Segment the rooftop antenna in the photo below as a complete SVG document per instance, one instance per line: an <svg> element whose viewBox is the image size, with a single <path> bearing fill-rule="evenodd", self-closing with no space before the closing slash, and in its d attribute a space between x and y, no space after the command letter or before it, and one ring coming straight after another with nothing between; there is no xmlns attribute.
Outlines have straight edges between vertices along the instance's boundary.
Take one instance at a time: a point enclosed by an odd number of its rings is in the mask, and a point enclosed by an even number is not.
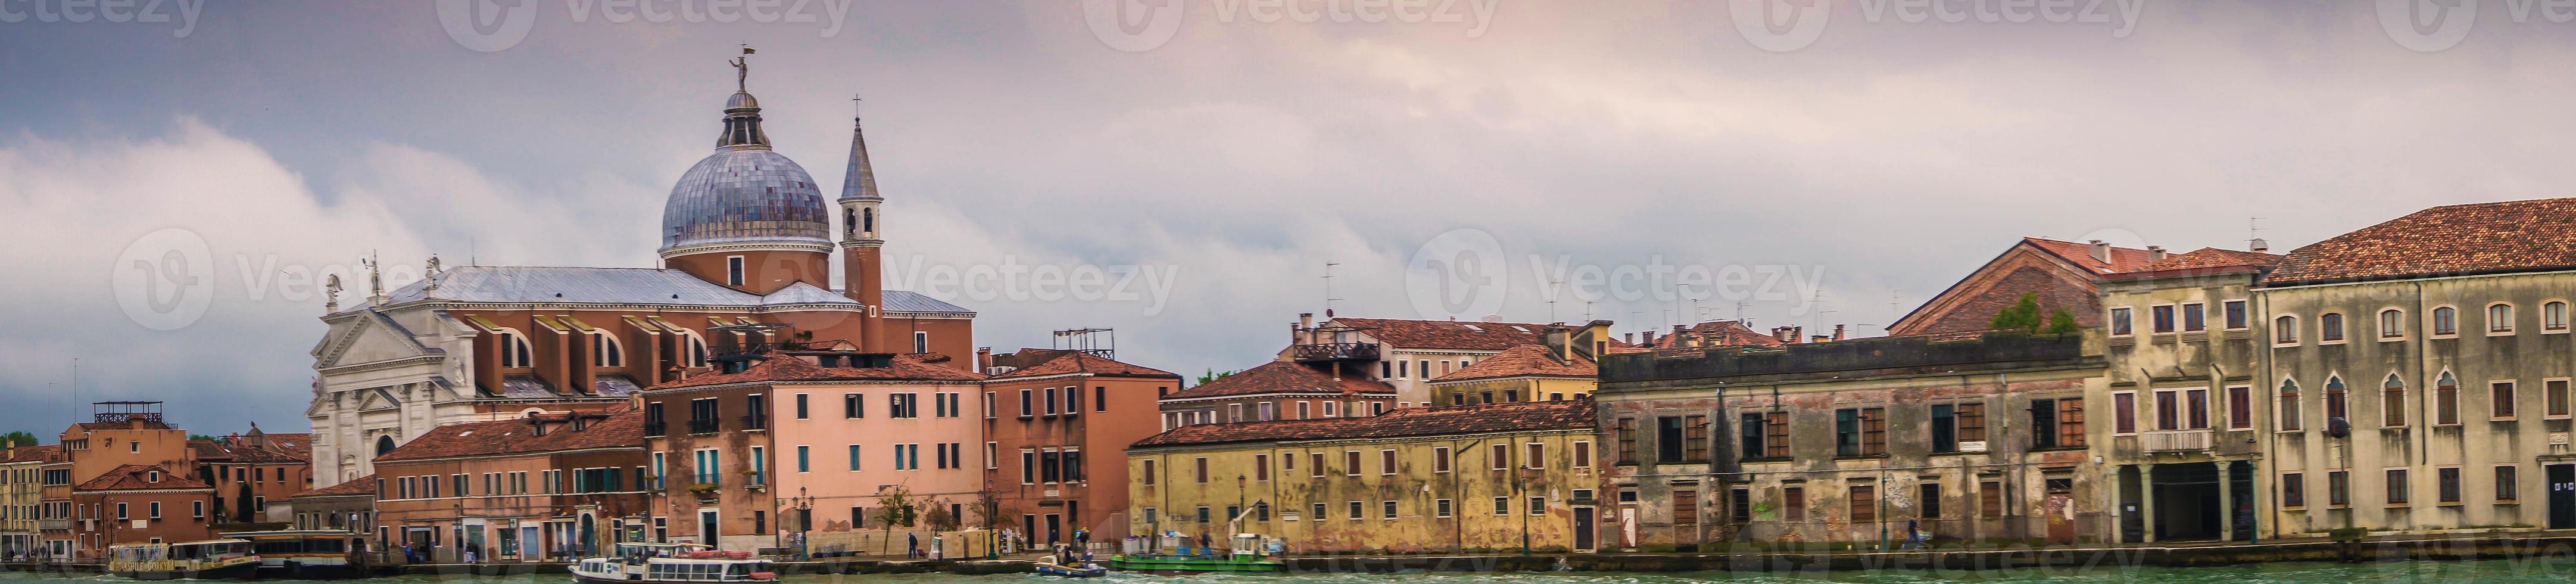
<svg viewBox="0 0 2576 584"><path fill-rule="evenodd" d="M1554 299L1560 287L1560 282L1551 276L1549 283L1549 290L1547 303L1549 307L1548 322L1559 322L1555 309L1558 302Z"/></svg>
<svg viewBox="0 0 2576 584"><path fill-rule="evenodd" d="M1594 319L1594 313L1593 308L1595 303L1592 301L1585 301L1585 320L1587 324Z"/></svg>
<svg viewBox="0 0 2576 584"><path fill-rule="evenodd" d="M1327 319L1334 317L1333 303L1340 299L1333 296L1332 289L1333 269L1339 263L1327 261L1324 265L1323 281L1324 285L1324 302L1326 306L1325 315Z"/></svg>
<svg viewBox="0 0 2576 584"><path fill-rule="evenodd" d="M72 358L72 404L76 419L78 414L79 394L79 358Z"/></svg>
<svg viewBox="0 0 2576 584"><path fill-rule="evenodd" d="M2265 218L2259 217L2249 217L2249 237L2247 241L2249 250L2268 251L2268 242L2261 238L2260 232L2266 230L2259 227L2259 221Z"/></svg>

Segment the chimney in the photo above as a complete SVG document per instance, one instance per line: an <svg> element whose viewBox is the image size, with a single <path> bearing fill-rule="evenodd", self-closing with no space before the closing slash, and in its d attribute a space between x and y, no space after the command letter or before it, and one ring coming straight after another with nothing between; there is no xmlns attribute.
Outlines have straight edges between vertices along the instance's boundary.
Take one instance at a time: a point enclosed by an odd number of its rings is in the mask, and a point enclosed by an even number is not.
<svg viewBox="0 0 2576 584"><path fill-rule="evenodd" d="M2094 259L2100 262L2107 263L2111 262L2111 245L2105 241L2096 239L2089 241Z"/></svg>
<svg viewBox="0 0 2576 584"><path fill-rule="evenodd" d="M1606 320L1594 320L1588 323L1583 336L1588 340L1588 344L1581 347L1586 357L1597 360L1607 353L1607 334L1611 323Z"/></svg>
<svg viewBox="0 0 2576 584"><path fill-rule="evenodd" d="M1570 331L1562 327L1549 327L1542 333L1542 342L1554 359L1560 363L1572 362L1574 349L1570 340Z"/></svg>
<svg viewBox="0 0 2576 584"><path fill-rule="evenodd" d="M1837 324L1831 337L1831 340L1836 341L1841 341L1845 339L1846 329L1846 325L1841 324Z"/></svg>
<svg viewBox="0 0 2576 584"><path fill-rule="evenodd" d="M2254 238L2249 241L2249 247L2250 251L2259 252L2268 252L2269 248L2268 241L2261 238Z"/></svg>
<svg viewBox="0 0 2576 584"><path fill-rule="evenodd" d="M2146 249L2149 253L2150 262L2161 261L2167 257L2166 250L2160 246L2150 245Z"/></svg>
<svg viewBox="0 0 2576 584"><path fill-rule="evenodd" d="M1656 341L1656 332L1650 329L1639 333L1644 346L1653 346Z"/></svg>
<svg viewBox="0 0 2576 584"><path fill-rule="evenodd" d="M1622 339L1624 343L1633 346L1637 345L1635 333L1624 333Z"/></svg>
<svg viewBox="0 0 2576 584"><path fill-rule="evenodd" d="M993 361L994 357L992 347L978 347L976 354L975 369L978 373L989 371L993 365Z"/></svg>

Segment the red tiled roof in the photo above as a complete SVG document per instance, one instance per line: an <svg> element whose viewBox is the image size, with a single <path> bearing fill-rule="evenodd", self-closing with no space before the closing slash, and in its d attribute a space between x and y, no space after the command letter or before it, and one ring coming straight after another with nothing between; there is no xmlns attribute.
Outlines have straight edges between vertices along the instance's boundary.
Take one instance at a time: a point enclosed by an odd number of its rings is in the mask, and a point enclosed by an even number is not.
<svg viewBox="0 0 2576 584"><path fill-rule="evenodd" d="M265 437L270 441L266 447L254 447L250 438L239 436L229 436L206 440L191 440L187 443L196 453L199 460L209 462L251 463L264 464L293 463L307 462L307 458L292 452L280 450L286 445L277 441L277 435L271 434Z"/></svg>
<svg viewBox="0 0 2576 584"><path fill-rule="evenodd" d="M1469 366L1435 378L1434 382L1535 376L1591 378L1597 376L1597 365L1593 360L1578 354L1566 362L1559 362L1544 345L1522 345L1476 361Z"/></svg>
<svg viewBox="0 0 2576 584"><path fill-rule="evenodd" d="M552 452L589 449L644 446L642 411L630 411L594 419L585 429L575 430L568 424L550 422L541 437L530 420L516 419L440 426L390 452L376 458L378 462Z"/></svg>
<svg viewBox="0 0 2576 584"><path fill-rule="evenodd" d="M2110 248L2110 261L2106 262L2096 259L2092 252L2093 244L2032 237L2025 237L2025 241L2070 263L2098 274L2108 274L2140 270L2154 261L2153 253L2147 250L2114 246Z"/></svg>
<svg viewBox="0 0 2576 584"><path fill-rule="evenodd" d="M701 375L652 386L646 390L657 390L732 384L795 381L981 381L987 377L981 374L930 364L916 355L897 355L891 361L891 366L874 368L824 367L784 353L773 352L766 355L766 360L741 372Z"/></svg>
<svg viewBox="0 0 2576 584"><path fill-rule="evenodd" d="M79 491L196 489L211 488L209 484L181 475L163 470L160 466L128 464L120 466L75 487ZM160 474L157 482L151 480L151 474L156 471Z"/></svg>
<svg viewBox="0 0 2576 584"><path fill-rule="evenodd" d="M1372 417L1308 419L1182 426L1142 439L1133 446L1140 447L1295 440L1370 439L1518 431L1533 431L1595 428L1596 424L1594 404L1589 398L1564 401L1538 402L1515 402L1445 407L1402 408Z"/></svg>
<svg viewBox="0 0 2576 584"><path fill-rule="evenodd" d="M1701 334L1702 347L1721 346L1756 346L1773 347L1782 346L1783 342L1769 334L1753 331L1736 320L1720 320L1699 323L1681 331L1657 338L1649 347L1655 349L1682 348L1683 334Z"/></svg>
<svg viewBox="0 0 2576 584"><path fill-rule="evenodd" d="M1540 324L1435 320L1385 319L1339 317L1332 320L1334 324L1370 330L1358 331L1378 340L1383 345L1411 349L1502 350L1521 345L1542 343L1542 333L1553 325Z"/></svg>
<svg viewBox="0 0 2576 584"><path fill-rule="evenodd" d="M1165 396L1166 400L1284 393L1307 394L1395 394L1397 389L1388 384L1358 376L1346 376L1336 382L1331 375L1291 362L1274 361L1232 374L1211 382L1177 391Z"/></svg>
<svg viewBox="0 0 2576 584"><path fill-rule="evenodd" d="M290 498L362 495L372 495L376 493L373 474L341 482L332 486L308 490L293 494Z"/></svg>
<svg viewBox="0 0 2576 584"><path fill-rule="evenodd" d="M55 445L21 446L9 450L11 461L40 460L55 461L63 458L63 452L59 444Z"/></svg>
<svg viewBox="0 0 2576 584"><path fill-rule="evenodd" d="M2269 268L2281 262L2285 256L2261 252L2221 249L2210 246L2187 253L2171 256L2143 267L2136 271L2147 272L2205 269L2229 267L2246 267Z"/></svg>
<svg viewBox="0 0 2576 584"><path fill-rule="evenodd" d="M1109 376L1160 377L1179 378L1177 374L1122 362L1081 351L1071 351L1036 365L1015 370L993 377L999 379L1083 373Z"/></svg>
<svg viewBox="0 0 2576 584"><path fill-rule="evenodd" d="M2090 282L2069 281L2049 270L2033 267L2022 267L2001 278L1977 295L1962 300L1959 305L1937 321L1926 324L1913 333L1925 335L1937 335L1959 333L1980 333L1989 330L1993 317L2007 307L2017 304L2024 294L2036 295L2044 319L2060 308L2070 311L2080 325L2091 326L2099 324L2099 300L2096 290Z"/></svg>
<svg viewBox="0 0 2576 584"><path fill-rule="evenodd" d="M2293 250L2265 280L2270 285L2468 274L2576 269L2576 197L2433 207Z"/></svg>

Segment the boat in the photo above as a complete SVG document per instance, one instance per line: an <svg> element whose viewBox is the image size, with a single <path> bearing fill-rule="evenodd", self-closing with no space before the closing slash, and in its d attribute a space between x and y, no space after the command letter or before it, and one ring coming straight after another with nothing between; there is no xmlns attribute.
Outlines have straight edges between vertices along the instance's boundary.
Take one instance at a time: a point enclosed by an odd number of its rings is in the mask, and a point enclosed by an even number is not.
<svg viewBox="0 0 2576 584"><path fill-rule="evenodd" d="M139 543L110 546L106 570L111 575L138 580L209 579L255 578L262 559L252 552L252 543L238 538L177 543Z"/></svg>
<svg viewBox="0 0 2576 584"><path fill-rule="evenodd" d="M1070 566L1047 562L1040 562L1033 565L1035 571L1041 574L1061 577L1084 578L1103 577L1109 572L1108 568L1095 563L1088 563L1077 566Z"/></svg>
<svg viewBox="0 0 2576 584"><path fill-rule="evenodd" d="M630 542L616 544L616 556L583 559L571 569L576 583L669 584L774 584L780 580L770 562L753 558L749 552L716 550L703 544Z"/></svg>
<svg viewBox="0 0 2576 584"><path fill-rule="evenodd" d="M1231 548L1221 555L1212 549L1189 550L1186 543L1175 543L1168 547L1178 552L1171 554L1123 554L1111 558L1111 567L1119 570L1166 574L1179 574L1225 572L1277 572L1283 570L1284 563L1268 559L1268 554L1274 547L1265 537L1255 534L1238 534L1231 539ZM1164 541L1187 542L1187 538L1177 533L1164 535Z"/></svg>
<svg viewBox="0 0 2576 584"><path fill-rule="evenodd" d="M224 533L225 537L249 541L260 561L259 576L306 580L359 578L365 576L363 566L351 563L353 557L363 557L364 546L362 535L340 530L285 530L281 531L240 532Z"/></svg>

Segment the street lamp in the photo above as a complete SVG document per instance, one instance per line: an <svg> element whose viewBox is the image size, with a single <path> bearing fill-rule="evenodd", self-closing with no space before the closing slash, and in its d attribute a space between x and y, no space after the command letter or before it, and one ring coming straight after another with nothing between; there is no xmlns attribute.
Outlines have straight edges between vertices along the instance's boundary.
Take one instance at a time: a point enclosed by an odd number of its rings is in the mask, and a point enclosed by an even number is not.
<svg viewBox="0 0 2576 584"><path fill-rule="evenodd" d="M794 504L794 508L798 511L797 515L798 521L797 556L800 561L806 561L811 559L810 533L811 525L811 510L815 499L807 493L807 487L799 486L799 496L788 499Z"/></svg>

